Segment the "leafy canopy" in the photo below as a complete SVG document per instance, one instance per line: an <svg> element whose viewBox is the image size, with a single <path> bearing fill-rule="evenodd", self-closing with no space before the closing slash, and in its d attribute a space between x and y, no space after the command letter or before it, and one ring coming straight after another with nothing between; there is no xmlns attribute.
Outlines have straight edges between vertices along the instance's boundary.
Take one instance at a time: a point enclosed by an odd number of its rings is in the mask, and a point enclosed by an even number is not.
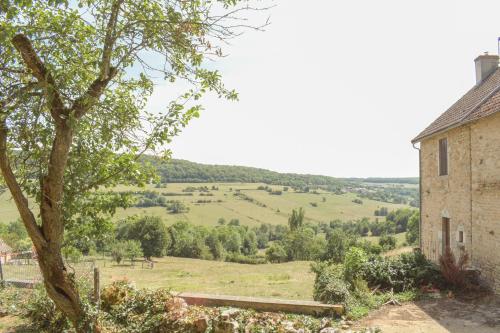
<svg viewBox="0 0 500 333"><path fill-rule="evenodd" d="M138 156L145 153L170 155L165 146L192 119L198 116L202 108L198 103L203 94L209 91L229 100L237 100L237 93L223 86L220 73L207 64L209 60L223 56L221 45L240 33L240 29L248 27L238 13L258 9L241 0L200 0L194 1L172 0L119 0L41 1L19 0L0 0L0 129L5 130L8 157L21 189L40 204L43 191L42 181L47 172L58 120L71 128L72 142L67 165L64 171L64 191L61 202L63 219L66 227L76 229L75 234L85 234L94 237L101 233L101 228L109 229L109 217L119 207L127 207L131 200L125 195L111 192L103 193L95 190L121 183L141 185L154 179L152 168L138 162ZM144 111L156 81L162 79L172 82L180 80L190 83L191 88L177 99L166 105L166 110ZM32 47L45 68L40 74L26 67L20 51L20 44Z"/></svg>

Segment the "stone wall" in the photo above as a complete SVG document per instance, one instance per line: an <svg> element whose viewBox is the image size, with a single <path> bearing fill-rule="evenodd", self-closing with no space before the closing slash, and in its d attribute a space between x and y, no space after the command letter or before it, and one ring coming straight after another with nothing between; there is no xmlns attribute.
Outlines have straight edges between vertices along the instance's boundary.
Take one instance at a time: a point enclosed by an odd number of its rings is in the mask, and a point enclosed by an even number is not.
<svg viewBox="0 0 500 333"><path fill-rule="evenodd" d="M479 268L485 278L496 291L500 293L500 112L481 120L471 125L472 159L472 196L473 200L472 211L472 263Z"/></svg>
<svg viewBox="0 0 500 333"><path fill-rule="evenodd" d="M468 127L460 127L430 138L421 143L422 155L422 251L430 259L437 262L443 251L442 222L444 218L450 218L450 246L455 255L459 256L461 251L469 251L471 244L471 203L470 182L471 178L470 167L470 132ZM442 137L448 139L448 176L439 176L439 141ZM458 244L458 233L461 229L464 234L464 244Z"/></svg>
<svg viewBox="0 0 500 333"><path fill-rule="evenodd" d="M443 245L442 230L442 222L445 217L450 219L451 249L457 257L465 250L471 258L471 265L480 269L486 282L500 293L500 112L469 125L459 127L426 139L421 143L422 157L422 251L430 259L437 262L442 252ZM448 141L448 149L449 171L447 176L439 176L438 147L439 140L446 137ZM458 243L459 230L463 232L464 242Z"/></svg>

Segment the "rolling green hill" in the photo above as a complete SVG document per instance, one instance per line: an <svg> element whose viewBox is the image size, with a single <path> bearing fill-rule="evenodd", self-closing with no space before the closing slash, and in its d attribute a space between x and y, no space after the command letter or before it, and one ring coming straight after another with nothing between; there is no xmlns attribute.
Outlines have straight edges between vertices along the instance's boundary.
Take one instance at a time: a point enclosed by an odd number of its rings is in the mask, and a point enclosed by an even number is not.
<svg viewBox="0 0 500 333"><path fill-rule="evenodd" d="M414 179L386 179L387 185L381 178L357 179L342 179L326 176L280 173L263 169L239 166L207 165L181 160L171 160L167 162L146 155L144 161L155 165L162 180L162 185L149 184L144 188L125 186L118 186L115 191L155 191L165 200L182 202L189 210L178 214L172 214L163 206L135 207L118 210L115 219L120 219L132 215L153 215L160 216L168 222L185 221L200 225L216 225L218 218L231 219L239 219L243 225L256 225L261 223L286 224L290 211L300 207L306 208L306 220L313 222L328 222L335 219L346 221L364 218L375 219L374 211L382 207L387 207L389 211L411 204L416 207L417 187L414 183ZM10 192L0 193L0 222L9 222L18 218L17 210L10 197ZM207 192L193 191L187 194L186 189L207 186ZM269 190L262 190L266 185ZM353 201L361 200L361 204Z"/></svg>
<svg viewBox="0 0 500 333"><path fill-rule="evenodd" d="M267 184L300 187L311 186L322 186L332 188L330 189L340 188L347 183L340 179L328 176L286 173L281 173L264 169L240 166L218 165L211 165L196 163L184 160L174 159L168 161L164 161L150 156L144 156L143 161L153 164L156 168L164 183L205 183L220 182L263 183Z"/></svg>

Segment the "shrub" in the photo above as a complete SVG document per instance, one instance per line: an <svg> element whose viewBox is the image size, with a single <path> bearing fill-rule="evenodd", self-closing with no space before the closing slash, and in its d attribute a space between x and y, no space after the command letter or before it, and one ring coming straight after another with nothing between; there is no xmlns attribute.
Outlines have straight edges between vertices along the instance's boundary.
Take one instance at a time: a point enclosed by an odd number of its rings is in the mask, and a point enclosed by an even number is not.
<svg viewBox="0 0 500 333"><path fill-rule="evenodd" d="M281 244L277 243L273 243L266 251L266 257L269 262L274 263L281 263L286 262L288 258L287 253L283 246Z"/></svg>
<svg viewBox="0 0 500 333"><path fill-rule="evenodd" d="M48 296L43 285L38 285L25 303L21 303L22 316L29 320L32 328L36 332L57 333L70 331L71 325L68 319L56 307L53 301ZM78 288L81 296L81 299L87 318L81 322L81 326L96 320L96 312L90 301L91 290L89 285L83 281L77 281Z"/></svg>
<svg viewBox="0 0 500 333"><path fill-rule="evenodd" d="M363 272L364 266L368 260L368 256L363 249L355 247L351 247L346 254L344 264L344 276L346 280L351 281L359 277L363 277Z"/></svg>
<svg viewBox="0 0 500 333"><path fill-rule="evenodd" d="M382 235L379 240L379 244L385 251L392 250L396 248L396 244L397 242L395 237L390 235Z"/></svg>
<svg viewBox="0 0 500 333"><path fill-rule="evenodd" d="M246 256L241 254L235 253L230 253L226 255L225 260L227 262L231 262L243 264L248 264L253 265L264 264L268 263L265 257L255 255L251 256Z"/></svg>
<svg viewBox="0 0 500 333"><path fill-rule="evenodd" d="M426 284L431 284L439 286L443 284L441 275L437 266L428 260L418 251L413 253L406 253L394 258L372 257L365 263L364 268L363 276L371 286L379 286L382 288L391 288L397 292L408 290L419 287Z"/></svg>
<svg viewBox="0 0 500 333"><path fill-rule="evenodd" d="M467 273L465 267L468 261L468 256L466 253L462 253L458 261L456 259L452 251L448 247L444 254L439 258L441 272L445 281L453 288L468 288Z"/></svg>
<svg viewBox="0 0 500 333"><path fill-rule="evenodd" d="M348 286L343 278L343 269L342 265L331 265L323 262L321 263L315 263L311 265L311 269L316 275L314 285L313 296L316 301L332 304L342 304L346 305L350 297L350 294Z"/></svg>

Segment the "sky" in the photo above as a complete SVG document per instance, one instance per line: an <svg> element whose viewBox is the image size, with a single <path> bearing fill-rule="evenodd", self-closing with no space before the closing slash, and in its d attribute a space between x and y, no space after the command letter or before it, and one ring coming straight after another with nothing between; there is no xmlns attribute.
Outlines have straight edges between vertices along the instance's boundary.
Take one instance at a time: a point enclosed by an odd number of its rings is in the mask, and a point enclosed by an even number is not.
<svg viewBox="0 0 500 333"><path fill-rule="evenodd" d="M213 64L223 75L225 84L239 92L240 101L228 102L209 95L202 101L205 109L170 145L174 157L201 163L253 166L283 172L318 174L339 177L397 177L418 176L418 153L410 143L413 138L475 84L474 59L486 51L497 55L497 39L500 35L500 0L459 1L455 0L377 0L338 1L334 0L290 0L270 1L261 3L276 5L265 13L253 13L247 17L252 24L262 23L270 16L270 23L265 32L248 31L224 49L227 56ZM162 109L177 92L171 84L158 84L148 104L148 110Z"/></svg>

